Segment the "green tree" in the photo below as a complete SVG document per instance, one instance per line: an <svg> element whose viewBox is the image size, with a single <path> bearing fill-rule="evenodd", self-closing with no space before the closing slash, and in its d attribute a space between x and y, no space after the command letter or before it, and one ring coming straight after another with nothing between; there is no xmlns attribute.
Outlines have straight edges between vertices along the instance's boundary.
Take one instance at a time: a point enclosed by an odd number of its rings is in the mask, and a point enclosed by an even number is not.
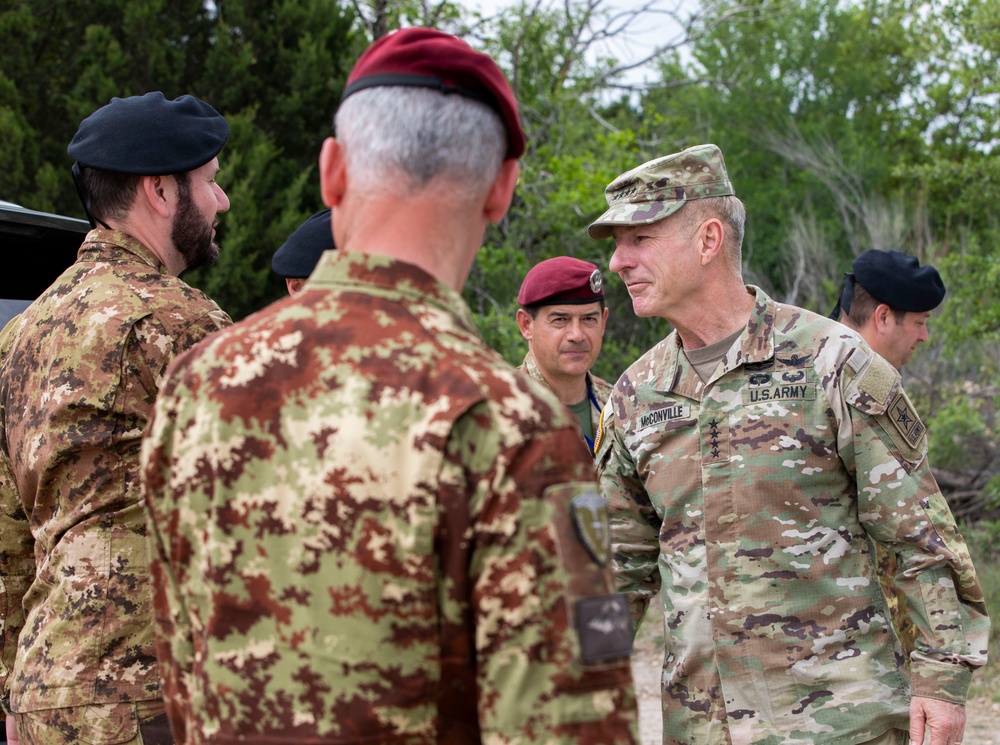
<svg viewBox="0 0 1000 745"><path fill-rule="evenodd" d="M218 235L223 250L219 268L191 273L187 278L205 289L237 319L260 307L285 291L269 270L270 255L300 222L321 206L315 165L323 139L332 133L331 122L347 73L368 39L355 28L354 11L336 0L115 0L39 0L29 3L7 1L0 5L0 43L5 51L0 64L0 135L5 145L0 151L0 196L28 207L83 216L70 175L66 147L81 120L115 96L123 97L160 89L169 99L189 92L209 102L230 120L232 135L221 155L220 183L231 193L232 209L220 219Z"/></svg>

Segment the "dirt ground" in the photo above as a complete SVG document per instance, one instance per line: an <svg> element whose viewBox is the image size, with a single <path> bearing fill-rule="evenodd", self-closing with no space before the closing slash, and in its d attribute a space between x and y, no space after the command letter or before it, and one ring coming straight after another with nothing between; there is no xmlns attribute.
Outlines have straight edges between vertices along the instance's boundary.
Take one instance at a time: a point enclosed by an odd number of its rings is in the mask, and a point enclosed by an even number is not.
<svg viewBox="0 0 1000 745"><path fill-rule="evenodd" d="M661 745L661 719L659 681L662 658L661 636L655 622L646 621L641 628L635 644L636 651L632 660L632 669L639 705L640 731L643 745ZM976 674L967 706L967 724L963 741L964 745L1000 745L1000 663L994 662L986 670Z"/></svg>

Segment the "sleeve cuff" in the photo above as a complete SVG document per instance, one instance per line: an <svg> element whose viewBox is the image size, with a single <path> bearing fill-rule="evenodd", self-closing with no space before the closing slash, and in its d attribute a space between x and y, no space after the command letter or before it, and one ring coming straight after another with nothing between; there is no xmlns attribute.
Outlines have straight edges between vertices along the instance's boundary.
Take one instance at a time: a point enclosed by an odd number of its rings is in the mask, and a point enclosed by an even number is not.
<svg viewBox="0 0 1000 745"><path fill-rule="evenodd" d="M972 671L964 667L911 659L910 671L911 683L911 695L936 699L959 705L965 705L971 680Z"/></svg>

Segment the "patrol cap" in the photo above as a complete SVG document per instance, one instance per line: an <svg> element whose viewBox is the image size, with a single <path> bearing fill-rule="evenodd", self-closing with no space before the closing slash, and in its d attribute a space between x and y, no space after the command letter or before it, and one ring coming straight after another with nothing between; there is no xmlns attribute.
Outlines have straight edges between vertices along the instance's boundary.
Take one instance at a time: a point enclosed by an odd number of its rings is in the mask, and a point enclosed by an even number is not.
<svg viewBox="0 0 1000 745"><path fill-rule="evenodd" d="M386 86L403 86L431 88L447 94L452 93L487 104L501 116L507 135L507 158L519 158L525 150L525 138L521 127L516 99L503 73L491 57L473 49L465 42L452 35L428 28L412 27L392 32L375 41L360 57L349 75L342 99L367 88Z"/></svg>
<svg viewBox="0 0 1000 745"><path fill-rule="evenodd" d="M597 302L604 298L602 274L596 265L570 256L560 256L543 261L531 268L523 280L517 299L522 307L563 304L581 304Z"/></svg>
<svg viewBox="0 0 1000 745"><path fill-rule="evenodd" d="M324 251L336 249L332 235L331 209L324 209L310 216L293 232L272 257L271 267L279 275L286 278L306 278L310 276Z"/></svg>
<svg viewBox="0 0 1000 745"><path fill-rule="evenodd" d="M938 306L944 298L946 289L940 274L932 265L920 266L917 257L893 250L870 249L859 255L852 263L853 278L878 301L894 309L906 312L927 312ZM846 313L850 307L850 299L845 303L843 297L841 303ZM851 277L848 273L848 283Z"/></svg>
<svg viewBox="0 0 1000 745"><path fill-rule="evenodd" d="M706 144L689 148L681 152L652 160L619 176L605 190L609 209L587 228L592 239L602 239L612 236L612 226L627 226L651 224L674 214L688 201L736 194L727 173L722 153L716 145Z"/></svg>
<svg viewBox="0 0 1000 745"><path fill-rule="evenodd" d="M191 171L209 162L220 152L228 137L229 127L226 119L207 103L191 95L183 95L174 100L167 100L162 92L155 91L139 96L115 98L83 120L67 149L68 154L81 165L121 173L140 175L164 175Z"/></svg>

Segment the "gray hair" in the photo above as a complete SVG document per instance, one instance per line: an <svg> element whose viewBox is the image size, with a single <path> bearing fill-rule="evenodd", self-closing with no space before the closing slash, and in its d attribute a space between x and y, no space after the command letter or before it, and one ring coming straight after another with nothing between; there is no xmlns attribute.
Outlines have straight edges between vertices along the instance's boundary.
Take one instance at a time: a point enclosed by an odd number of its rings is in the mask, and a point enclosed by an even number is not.
<svg viewBox="0 0 1000 745"><path fill-rule="evenodd" d="M734 196L712 197L689 201L684 207L686 224L692 232L710 217L716 217L724 223L727 229L726 240L724 247L724 257L732 269L740 273L742 264L741 260L742 244L744 238L746 217L745 207L741 200Z"/></svg>
<svg viewBox="0 0 1000 745"><path fill-rule="evenodd" d="M484 193L497 177L507 149L506 133L500 116L485 104L454 94L445 94L431 89L398 87L372 87L350 95L340 106L335 118L337 138L344 148L347 167L353 185L361 191L404 191L424 187L439 177L451 183L472 198Z"/></svg>

